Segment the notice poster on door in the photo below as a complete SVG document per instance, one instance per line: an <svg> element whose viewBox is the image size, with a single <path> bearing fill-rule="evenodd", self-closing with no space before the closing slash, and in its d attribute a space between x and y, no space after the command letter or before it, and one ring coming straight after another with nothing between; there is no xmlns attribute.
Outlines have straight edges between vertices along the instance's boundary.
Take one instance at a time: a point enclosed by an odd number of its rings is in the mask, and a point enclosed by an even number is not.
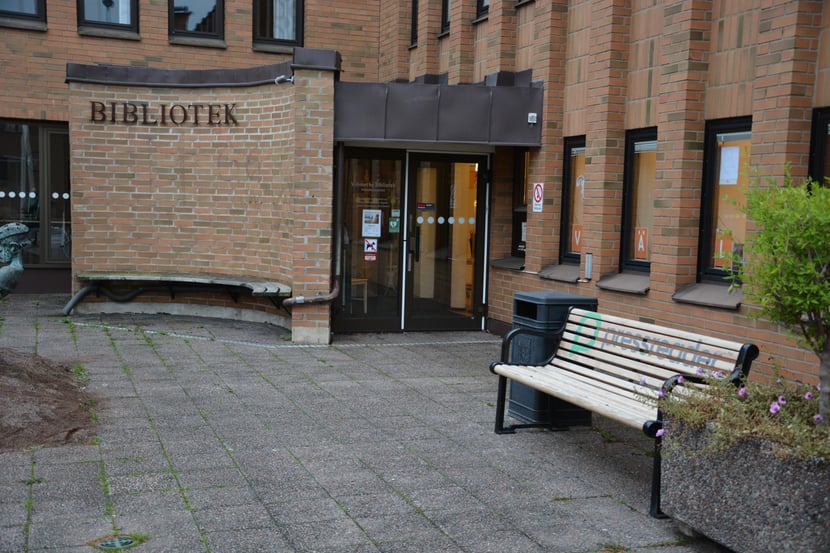
<svg viewBox="0 0 830 553"><path fill-rule="evenodd" d="M376 238L381 237L382 223L382 211L378 209L364 209L362 213L362 236L365 237Z"/></svg>

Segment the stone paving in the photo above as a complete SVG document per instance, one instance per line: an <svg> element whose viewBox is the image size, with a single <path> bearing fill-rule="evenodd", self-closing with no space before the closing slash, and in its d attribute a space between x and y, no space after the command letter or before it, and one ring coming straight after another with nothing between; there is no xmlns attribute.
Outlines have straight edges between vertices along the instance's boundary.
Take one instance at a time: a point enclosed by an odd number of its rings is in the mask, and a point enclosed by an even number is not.
<svg viewBox="0 0 830 553"><path fill-rule="evenodd" d="M87 388L97 397L98 443L0 454L0 552L92 552L94 541L118 533L146 540L129 552L573 552L712 553L726 551L709 541L684 537L672 521L648 517L652 443L638 432L595 417L594 427L558 432L531 429L500 436L493 432L496 379L487 368L499 355L500 338L481 332L339 335L331 346L298 346L287 341L287 330L261 324L165 315L61 316L68 295L35 296L16 294L0 302L0 347L12 347L83 366L91 378Z"/></svg>

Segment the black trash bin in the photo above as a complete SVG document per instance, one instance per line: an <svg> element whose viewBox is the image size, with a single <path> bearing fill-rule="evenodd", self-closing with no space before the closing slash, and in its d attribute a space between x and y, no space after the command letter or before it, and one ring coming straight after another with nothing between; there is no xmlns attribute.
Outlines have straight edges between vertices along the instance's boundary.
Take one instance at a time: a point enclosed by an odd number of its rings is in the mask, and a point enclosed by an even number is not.
<svg viewBox="0 0 830 553"><path fill-rule="evenodd" d="M564 326L569 308L573 306L592 311L597 311L598 302L596 298L552 291L545 292L521 292L514 295L513 328L526 328L548 332L547 336L520 334L513 339L510 362L518 364L533 364L544 363L552 354L558 345L558 336L553 335ZM591 425L591 413L567 402L554 398L518 382L511 380L508 407L508 415L525 423L561 427L587 425Z"/></svg>

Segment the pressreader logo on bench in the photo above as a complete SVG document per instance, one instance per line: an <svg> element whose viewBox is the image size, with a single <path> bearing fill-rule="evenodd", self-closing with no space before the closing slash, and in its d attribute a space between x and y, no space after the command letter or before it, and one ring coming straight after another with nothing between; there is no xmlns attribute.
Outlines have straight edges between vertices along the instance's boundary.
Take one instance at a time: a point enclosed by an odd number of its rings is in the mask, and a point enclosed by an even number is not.
<svg viewBox="0 0 830 553"><path fill-rule="evenodd" d="M603 329L603 320L601 315L596 313L585 313L579 320L574 342L570 350L570 356L588 352L593 349L604 350L606 345L620 345L645 355L654 354L683 363L692 363L696 365L714 366L716 362L712 352L707 350L699 342L690 347L680 343L673 343L658 336L629 331L622 327L615 327L611 330ZM587 326L586 321L595 321Z"/></svg>
<svg viewBox="0 0 830 553"><path fill-rule="evenodd" d="M110 102L90 101L90 121L104 123L121 123L129 125L162 126L180 126L184 125L201 126L235 126L239 124L235 111L237 103L225 103L157 104L126 102Z"/></svg>

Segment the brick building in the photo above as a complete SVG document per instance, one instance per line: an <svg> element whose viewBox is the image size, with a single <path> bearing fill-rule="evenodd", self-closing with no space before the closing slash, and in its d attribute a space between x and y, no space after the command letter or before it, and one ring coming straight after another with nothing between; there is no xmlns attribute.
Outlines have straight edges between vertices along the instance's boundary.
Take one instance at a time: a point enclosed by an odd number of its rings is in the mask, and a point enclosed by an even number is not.
<svg viewBox="0 0 830 553"><path fill-rule="evenodd" d="M292 296L282 307L247 294L236 299L202 290L171 295L149 290L126 304L88 296L77 310L166 309L270 320L291 327L295 341L328 342L331 331L509 328L515 292L553 290L598 298L600 311L762 343L761 373L778 363L793 377L815 380L817 360L777 328L748 318L739 292L729 294L723 253L740 253L751 225L734 205L755 174L781 176L787 162L796 176L828 174L830 106L830 9L819 0L582 0L435 0L338 2L322 0L190 0L57 3L46 0L0 1L0 50L4 64L0 93L0 218L27 222L37 243L27 251L25 291L80 290L84 273L221 275L279 280Z"/></svg>

